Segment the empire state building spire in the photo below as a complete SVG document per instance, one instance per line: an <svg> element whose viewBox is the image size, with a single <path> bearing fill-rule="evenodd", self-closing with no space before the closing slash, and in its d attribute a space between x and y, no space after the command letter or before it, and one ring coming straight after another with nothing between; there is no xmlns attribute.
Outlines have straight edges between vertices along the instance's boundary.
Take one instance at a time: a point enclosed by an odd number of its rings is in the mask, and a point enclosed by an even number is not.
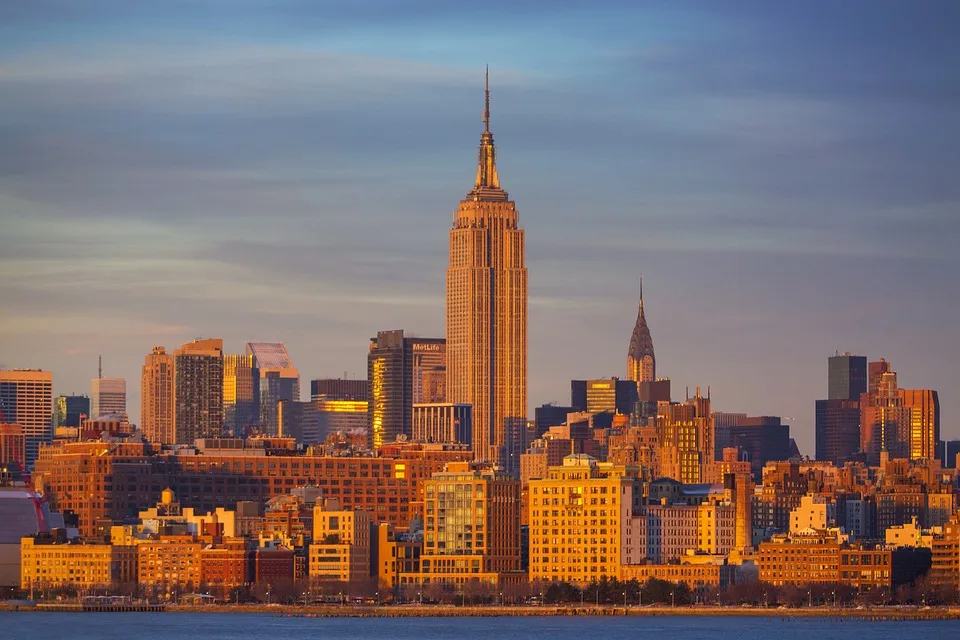
<svg viewBox="0 0 960 640"><path fill-rule="evenodd" d="M490 105L489 72L487 67L485 78L485 103L483 115L484 130L481 137L478 165L474 189L468 194L468 199L479 200L504 201L508 199L508 195L501 189L496 164L496 153L493 136L490 130Z"/></svg>
<svg viewBox="0 0 960 640"><path fill-rule="evenodd" d="M655 357L652 339L645 315L643 302L642 281L641 275L640 284L640 295L638 315L629 345L627 364L627 378L639 382L649 382L655 380Z"/></svg>
<svg viewBox="0 0 960 640"><path fill-rule="evenodd" d="M524 261L524 231L519 225L519 215L515 204L501 187L496 167L493 137L490 131L489 86L486 82L483 128L475 185L454 211L449 240L449 265L446 283L446 402L472 405L472 447L475 460L499 464L510 470L523 450L522 428L527 422L527 322L528 292L527 271Z"/></svg>

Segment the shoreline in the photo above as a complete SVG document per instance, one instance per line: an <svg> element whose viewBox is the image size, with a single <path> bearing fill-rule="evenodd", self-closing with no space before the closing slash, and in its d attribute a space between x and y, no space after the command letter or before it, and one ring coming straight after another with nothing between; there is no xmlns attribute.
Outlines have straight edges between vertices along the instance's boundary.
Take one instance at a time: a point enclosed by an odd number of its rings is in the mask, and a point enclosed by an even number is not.
<svg viewBox="0 0 960 640"><path fill-rule="evenodd" d="M793 608L721 606L602 606L461 606L439 605L360 605L347 606L327 605L178 605L165 605L162 612L171 613L249 614L312 618L433 618L478 617L647 617L659 616L807 618L835 618L854 621L960 620L960 607L939 607L913 608L879 607L872 608L808 607ZM80 604L68 603L42 603L35 606L15 605L0 603L0 611L65 612L86 613Z"/></svg>

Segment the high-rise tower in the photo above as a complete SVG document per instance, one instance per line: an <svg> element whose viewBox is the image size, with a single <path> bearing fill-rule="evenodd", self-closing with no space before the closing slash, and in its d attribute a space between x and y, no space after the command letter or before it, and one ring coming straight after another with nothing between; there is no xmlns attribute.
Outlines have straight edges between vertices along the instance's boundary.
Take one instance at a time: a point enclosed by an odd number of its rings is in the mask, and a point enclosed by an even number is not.
<svg viewBox="0 0 960 640"><path fill-rule="evenodd" d="M254 356L247 354L226 354L223 358L223 387L224 431L237 436L243 434L246 427L259 424L259 392L260 374L254 363Z"/></svg>
<svg viewBox="0 0 960 640"><path fill-rule="evenodd" d="M175 400L174 385L175 380L173 355L167 353L163 346L155 346L150 354L146 356L142 369L141 386L141 430L148 441L156 443L171 444L176 442L174 423Z"/></svg>
<svg viewBox="0 0 960 640"><path fill-rule="evenodd" d="M447 378L446 388L447 402L473 405L473 451L477 460L499 461L506 441L506 418L525 418L527 406L527 271L524 265L524 231L518 226L518 214L515 204L500 186L493 135L490 130L489 85L487 74L482 132L475 185L454 213L450 239L446 289Z"/></svg>
<svg viewBox="0 0 960 640"><path fill-rule="evenodd" d="M252 365L259 373L258 388L259 424L262 431L269 435L277 435L279 429L277 404L283 400L300 402L300 380L299 373L283 343L260 343L248 342L246 346L246 355L252 356Z"/></svg>
<svg viewBox="0 0 960 640"><path fill-rule="evenodd" d="M126 403L126 378L105 378L101 376L91 380L91 419L109 415L127 416Z"/></svg>
<svg viewBox="0 0 960 640"><path fill-rule="evenodd" d="M629 345L627 361L627 378L638 383L645 382L652 382L656 380L656 369L653 342L645 316L643 301L642 280L641 276L640 285L640 294L638 315Z"/></svg>
<svg viewBox="0 0 960 640"><path fill-rule="evenodd" d="M175 407L174 418L176 443L191 444L198 438L218 438L223 436L223 339L199 339L185 344L174 352L175 387Z"/></svg>
<svg viewBox="0 0 960 640"><path fill-rule="evenodd" d="M25 451L26 465L31 468L37 458L40 444L51 442L53 437L52 420L52 373L48 371L34 370L0 370L0 423L14 424L19 425L25 440Z"/></svg>

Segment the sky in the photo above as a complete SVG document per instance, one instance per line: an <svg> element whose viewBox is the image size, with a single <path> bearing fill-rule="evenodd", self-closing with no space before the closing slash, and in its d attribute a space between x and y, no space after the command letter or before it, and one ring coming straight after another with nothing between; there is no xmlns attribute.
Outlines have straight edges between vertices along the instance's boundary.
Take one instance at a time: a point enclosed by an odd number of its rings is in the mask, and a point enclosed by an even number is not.
<svg viewBox="0 0 960 640"><path fill-rule="evenodd" d="M530 289L529 404L569 402L569 380L625 375L626 353L636 314L640 273L660 376L671 377L675 399L698 386L711 389L714 409L785 417L803 453L814 454L814 401L826 395L827 357L840 350L892 361L903 387L939 389L944 437L960 437L958 395L960 275L960 38L960 4L951 1L663 2L489 0L484 3L290 0L122 1L31 0L0 5L0 367L52 369L55 393L88 393L102 353L105 375L127 377L130 418L138 421L140 365L155 344L171 350L197 337L223 337L227 352L241 352L246 341L284 341L304 378L365 376L367 344L378 330L401 329L418 336L444 336L444 280L452 212L473 184L481 125L484 65L490 64L492 119L502 183L516 202L525 233Z"/></svg>

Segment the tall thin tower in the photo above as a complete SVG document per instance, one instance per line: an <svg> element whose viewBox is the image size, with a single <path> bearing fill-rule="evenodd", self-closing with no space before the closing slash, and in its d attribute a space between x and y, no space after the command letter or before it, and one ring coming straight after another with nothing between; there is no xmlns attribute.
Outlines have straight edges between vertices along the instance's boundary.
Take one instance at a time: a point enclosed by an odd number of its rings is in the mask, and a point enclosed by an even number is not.
<svg viewBox="0 0 960 640"><path fill-rule="evenodd" d="M656 378L656 373L654 349L651 335L644 312L642 279L641 275L640 284L640 294L638 315L628 348L627 369L627 378L637 382L653 382Z"/></svg>
<svg viewBox="0 0 960 640"><path fill-rule="evenodd" d="M446 289L447 381L447 402L472 404L474 429L472 443L475 459L501 463L507 437L506 420L526 417L527 399L527 271L524 265L524 231L518 227L518 214L515 204L500 186L493 135L490 130L489 77L487 73L481 142L475 184L454 213L450 241Z"/></svg>

